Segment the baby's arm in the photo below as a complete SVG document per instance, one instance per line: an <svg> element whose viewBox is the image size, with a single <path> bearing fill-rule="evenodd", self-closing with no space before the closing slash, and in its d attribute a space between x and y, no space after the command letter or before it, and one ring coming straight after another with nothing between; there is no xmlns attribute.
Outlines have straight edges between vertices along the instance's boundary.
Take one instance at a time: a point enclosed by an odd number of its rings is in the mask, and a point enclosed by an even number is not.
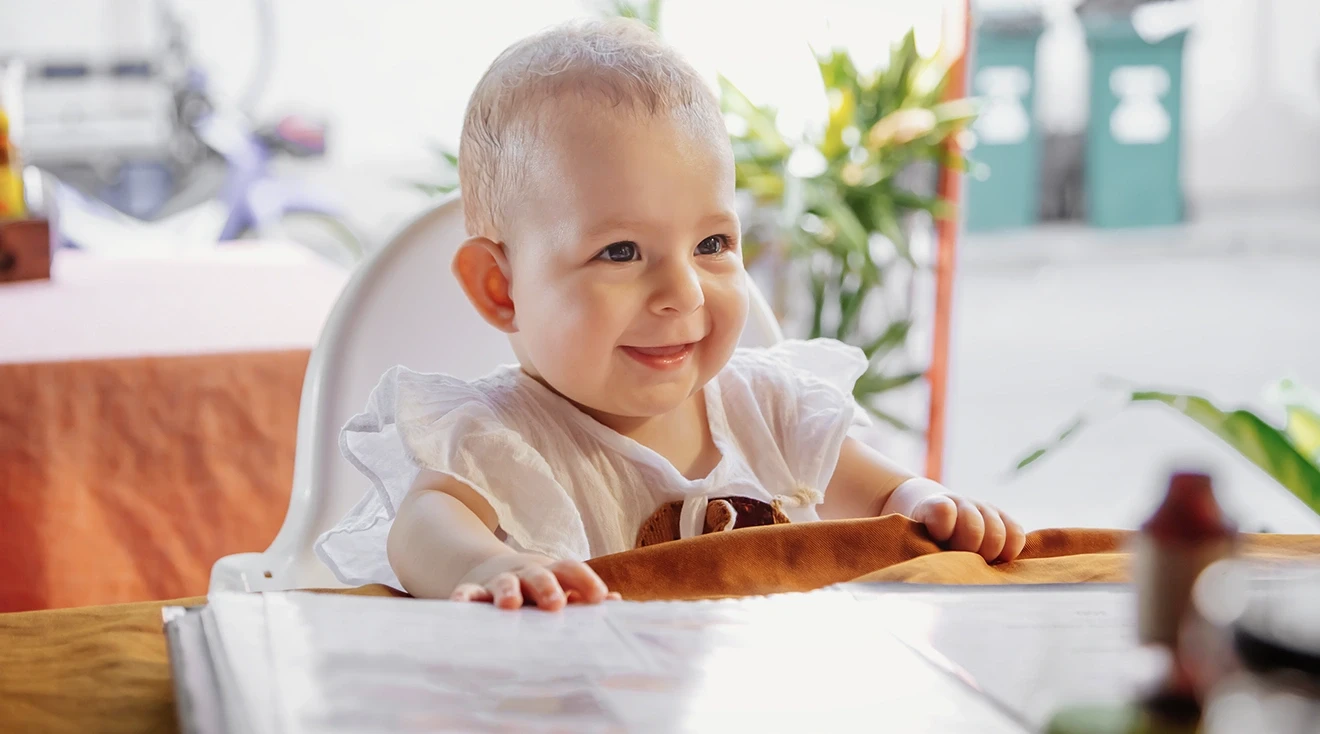
<svg viewBox="0 0 1320 734"><path fill-rule="evenodd" d="M996 508L952 493L938 483L907 472L867 445L850 437L845 439L835 471L829 483L819 514L824 519L867 517L898 513L924 524L935 540L947 543L951 549L977 552L990 562L1011 561L1020 554L1025 543L1025 534L1019 525Z"/></svg>
<svg viewBox="0 0 1320 734"><path fill-rule="evenodd" d="M558 610L570 600L596 604L607 597L607 588L592 569L580 562L561 561L534 554L518 553L494 536L498 516L488 502L470 487L447 475L423 470L400 505L386 544L389 563L407 592L416 597L492 602L503 608L519 608L526 599L543 609Z"/></svg>

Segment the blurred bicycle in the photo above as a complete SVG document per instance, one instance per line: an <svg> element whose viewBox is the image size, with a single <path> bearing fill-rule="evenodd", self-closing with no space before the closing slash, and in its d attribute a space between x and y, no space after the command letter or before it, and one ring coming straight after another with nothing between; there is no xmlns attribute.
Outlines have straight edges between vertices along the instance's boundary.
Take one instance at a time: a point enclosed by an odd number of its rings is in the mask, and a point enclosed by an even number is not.
<svg viewBox="0 0 1320 734"><path fill-rule="evenodd" d="M221 106L211 92L206 73L190 51L185 28L167 3L160 3L158 17L166 41L163 53L149 62L116 64L108 69L68 63L33 70L33 77L64 85L97 77L162 81L170 91L171 132L166 143L147 153L137 148L121 154L31 156L29 162L39 171L27 173L30 207L47 210L56 221L59 245L109 251L167 241L207 244L245 239L288 239L347 266L357 261L364 253L363 241L333 198L304 181L276 171L279 160L319 158L326 153L326 126L299 116L287 116L269 125L254 125L252 111L267 81L274 52L273 9L270 0L258 0L258 59L252 77L236 105Z"/></svg>

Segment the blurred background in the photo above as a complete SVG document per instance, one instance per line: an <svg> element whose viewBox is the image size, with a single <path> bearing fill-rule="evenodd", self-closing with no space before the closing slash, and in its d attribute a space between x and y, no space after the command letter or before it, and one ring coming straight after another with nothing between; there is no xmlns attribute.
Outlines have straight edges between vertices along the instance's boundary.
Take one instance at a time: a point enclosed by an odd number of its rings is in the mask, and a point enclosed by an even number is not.
<svg viewBox="0 0 1320 734"><path fill-rule="evenodd" d="M965 2L681 0L659 2L376 0L0 0L1 107L7 120L6 216L50 221L54 253L48 282L0 283L0 364L26 368L0 425L8 508L21 508L19 484L55 482L48 461L75 461L57 438L68 422L42 381L55 363L290 350L306 352L353 268L456 183L454 159L466 97L495 54L517 39L570 18L619 14L640 17L689 58L720 92L738 159L750 269L793 336L829 335L865 347L874 364L856 394L876 418L875 441L913 469L935 471L949 487L998 503L1029 526L1133 526L1149 511L1170 467L1188 462L1214 468L1224 502L1248 531L1320 532L1320 409L1307 387L1320 382L1320 10L1313 0L989 0ZM296 394L258 433L285 488Z"/></svg>

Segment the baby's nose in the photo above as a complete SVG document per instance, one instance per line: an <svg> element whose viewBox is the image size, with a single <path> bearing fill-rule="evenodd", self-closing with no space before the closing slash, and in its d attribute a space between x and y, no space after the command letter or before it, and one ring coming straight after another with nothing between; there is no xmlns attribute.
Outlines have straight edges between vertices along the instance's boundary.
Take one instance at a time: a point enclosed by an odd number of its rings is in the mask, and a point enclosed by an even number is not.
<svg viewBox="0 0 1320 734"><path fill-rule="evenodd" d="M690 265L684 264L665 268L660 275L659 282L652 300L653 310L661 313L686 314L695 311L704 304L704 293L699 275Z"/></svg>

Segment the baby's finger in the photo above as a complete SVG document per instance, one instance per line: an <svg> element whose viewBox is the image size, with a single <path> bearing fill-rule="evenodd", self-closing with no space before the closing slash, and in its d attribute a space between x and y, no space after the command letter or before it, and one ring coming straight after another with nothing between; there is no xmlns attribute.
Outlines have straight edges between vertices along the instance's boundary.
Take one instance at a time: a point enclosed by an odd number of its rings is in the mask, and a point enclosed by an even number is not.
<svg viewBox="0 0 1320 734"><path fill-rule="evenodd" d="M985 531L985 524L978 507L970 501L964 498L959 497L954 499L957 509L957 516L956 525L950 541L951 550L976 552L980 550Z"/></svg>
<svg viewBox="0 0 1320 734"><path fill-rule="evenodd" d="M565 595L555 575L544 567L533 567L522 570L520 574L522 585L527 597L541 609L548 611L556 611L562 608L566 602Z"/></svg>
<svg viewBox="0 0 1320 734"><path fill-rule="evenodd" d="M491 602L493 598L491 592L477 584L462 584L456 588L450 598L451 601L462 602Z"/></svg>
<svg viewBox="0 0 1320 734"><path fill-rule="evenodd" d="M519 609L523 603L523 597L521 591L521 583L518 577L511 573L502 573L487 583L486 587L491 594L495 605L502 609Z"/></svg>
<svg viewBox="0 0 1320 734"><path fill-rule="evenodd" d="M918 504L913 514L913 520L923 524L934 541L942 543L949 540L955 531L955 524L958 518L957 507L952 498L942 495L926 498Z"/></svg>
<svg viewBox="0 0 1320 734"><path fill-rule="evenodd" d="M1025 532L1021 526L1010 518L1004 517L1006 529L1006 539L1005 546L998 559L1001 562L1008 562L1017 558L1023 551L1026 541Z"/></svg>
<svg viewBox="0 0 1320 734"><path fill-rule="evenodd" d="M576 590L570 590L566 592L567 604L571 605L579 603L582 603L582 597ZM608 592L605 598L606 601L621 601L623 598L621 594L617 592Z"/></svg>
<svg viewBox="0 0 1320 734"><path fill-rule="evenodd" d="M548 566L549 570L557 577L564 590L577 592L574 597L577 602L593 604L603 601L609 590L593 569L581 562L569 561L560 561Z"/></svg>
<svg viewBox="0 0 1320 734"><path fill-rule="evenodd" d="M984 536L979 551L981 556L989 563L996 561L1003 551L1006 541L1006 526L998 510L983 503L976 503L984 523Z"/></svg>

